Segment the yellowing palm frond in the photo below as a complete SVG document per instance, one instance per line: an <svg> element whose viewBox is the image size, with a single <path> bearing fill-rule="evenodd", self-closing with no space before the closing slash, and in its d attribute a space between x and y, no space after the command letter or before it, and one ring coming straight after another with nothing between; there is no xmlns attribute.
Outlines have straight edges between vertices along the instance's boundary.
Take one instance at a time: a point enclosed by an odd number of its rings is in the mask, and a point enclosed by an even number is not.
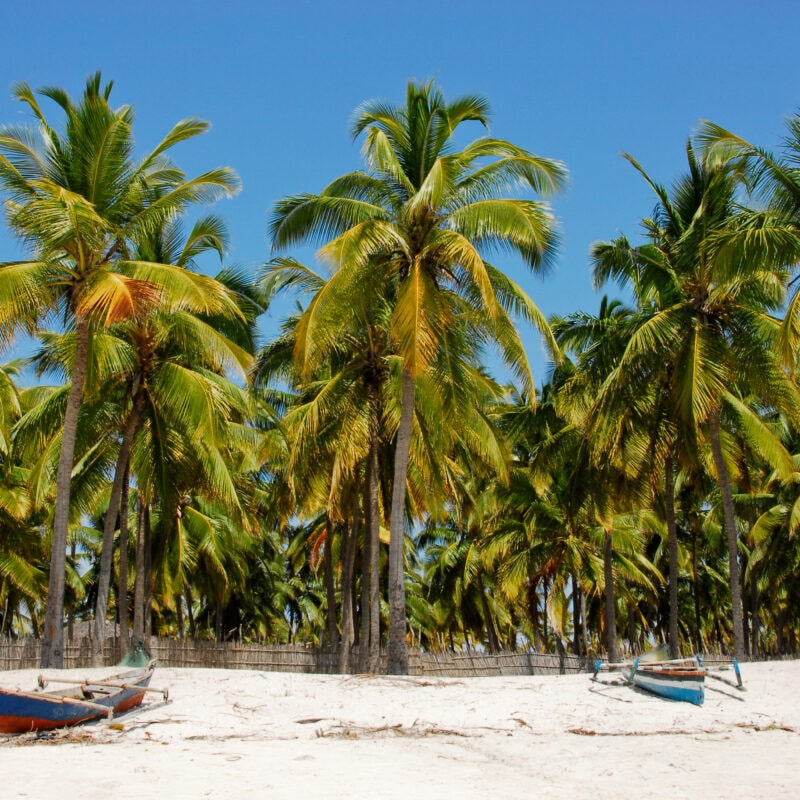
<svg viewBox="0 0 800 800"><path fill-rule="evenodd" d="M157 285L149 281L131 278L109 270L98 270L93 272L82 286L74 309L80 316L101 317L106 328L112 324L138 317L143 317L155 308L162 296Z"/></svg>

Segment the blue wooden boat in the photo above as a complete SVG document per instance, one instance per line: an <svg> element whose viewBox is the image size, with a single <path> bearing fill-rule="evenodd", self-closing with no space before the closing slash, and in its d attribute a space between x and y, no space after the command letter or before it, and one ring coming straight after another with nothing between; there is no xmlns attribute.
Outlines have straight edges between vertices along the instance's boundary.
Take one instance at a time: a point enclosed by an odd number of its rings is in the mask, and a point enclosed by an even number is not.
<svg viewBox="0 0 800 800"><path fill-rule="evenodd" d="M600 682L598 676L601 671L615 672L621 675L625 683L669 699L702 705L705 697L705 678L709 677L723 682L741 691L745 691L738 662L734 657L731 665L726 665L715 668L720 671L729 669L732 665L735 676L733 681L715 674L714 668L705 667L700 656L674 660L658 659L659 654L651 652L634 661L608 663L601 659L596 662L592 681Z"/></svg>
<svg viewBox="0 0 800 800"><path fill-rule="evenodd" d="M167 690L153 690L148 688L155 666L155 661L151 661L145 668L126 672L106 678L81 682L70 679L51 678L46 681L40 676L39 685L42 690L47 683L68 683L64 690L34 691L27 692L0 689L0 733L19 733L53 729L91 721L104 717L109 718L140 705L147 691L159 691L167 698Z"/></svg>
<svg viewBox="0 0 800 800"><path fill-rule="evenodd" d="M702 705L704 701L706 671L695 658L683 661L642 663L638 658L634 662L628 677L629 682L635 686L668 699Z"/></svg>

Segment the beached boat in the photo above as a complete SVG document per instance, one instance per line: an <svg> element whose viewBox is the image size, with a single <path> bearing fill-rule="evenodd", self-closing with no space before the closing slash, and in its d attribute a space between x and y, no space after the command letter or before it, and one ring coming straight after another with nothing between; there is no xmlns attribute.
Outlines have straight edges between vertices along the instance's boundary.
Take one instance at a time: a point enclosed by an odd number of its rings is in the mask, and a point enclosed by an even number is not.
<svg viewBox="0 0 800 800"><path fill-rule="evenodd" d="M727 684L741 691L745 691L738 663L734 658L731 664L712 668L705 666L699 656L673 660L659 659L655 653L649 653L634 661L609 663L602 660L596 662L592 680L599 683L598 674L602 671L615 672L622 675L625 683L640 688L669 699L689 702L699 705L703 705L705 694L705 678L709 677ZM716 673L732 668L736 679L732 680Z"/></svg>
<svg viewBox="0 0 800 800"><path fill-rule="evenodd" d="M19 733L52 729L81 723L105 717L109 718L140 705L147 691L157 691L167 698L167 690L148 689L155 667L155 661L151 661L146 667L95 680L80 681L75 679L39 677L39 689L28 692L0 689L0 733ZM46 686L55 683L66 684L62 690L43 691Z"/></svg>
<svg viewBox="0 0 800 800"><path fill-rule="evenodd" d="M696 705L703 705L705 692L704 688L706 672L697 659L690 659L677 661L644 663L637 659L632 666L628 679L634 686L672 700L690 702Z"/></svg>

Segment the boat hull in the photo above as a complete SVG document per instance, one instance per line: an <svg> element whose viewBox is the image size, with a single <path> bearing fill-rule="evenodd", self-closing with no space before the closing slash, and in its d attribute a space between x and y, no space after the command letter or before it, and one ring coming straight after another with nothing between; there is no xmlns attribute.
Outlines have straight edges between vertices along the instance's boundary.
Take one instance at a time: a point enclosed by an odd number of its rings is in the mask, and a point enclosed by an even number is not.
<svg viewBox="0 0 800 800"><path fill-rule="evenodd" d="M77 683L69 692L20 692L0 689L0 733L21 733L54 729L83 723L126 711L141 704L154 670L150 668L145 671L122 674L94 682ZM122 684L119 686L111 686L107 684Z"/></svg>
<svg viewBox="0 0 800 800"><path fill-rule="evenodd" d="M635 686L668 699L702 705L704 701L704 692L705 670L699 669L645 667L639 666L633 670L631 681Z"/></svg>

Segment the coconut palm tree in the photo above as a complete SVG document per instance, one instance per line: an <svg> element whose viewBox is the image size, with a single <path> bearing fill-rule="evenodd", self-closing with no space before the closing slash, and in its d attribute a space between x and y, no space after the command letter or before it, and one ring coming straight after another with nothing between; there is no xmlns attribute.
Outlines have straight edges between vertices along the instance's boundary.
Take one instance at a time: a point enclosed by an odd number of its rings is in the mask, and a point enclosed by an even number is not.
<svg viewBox="0 0 800 800"><path fill-rule="evenodd" d="M552 321L559 344L576 358L575 366L569 363L562 368L553 402L567 424L555 440L564 439L572 444L568 472L570 512L573 519L588 513L587 527L591 531L598 526L603 530L602 543L604 573L606 645L610 661L619 659L616 636L615 562L614 541L620 538L620 531L632 528L625 519L619 523L619 518L648 505L647 487L640 469L642 448L637 438L638 430L626 437L621 445L622 455L615 457L606 449L605 440L598 435L594 407L599 392L624 351L632 323L632 311L619 302L603 297L598 316L578 312Z"/></svg>
<svg viewBox="0 0 800 800"><path fill-rule="evenodd" d="M153 390L166 366L191 363L195 369L201 367L221 371L232 365L243 378L250 365L250 354L219 333L213 324L178 306L165 304L147 319L134 319L117 325L113 332L125 342L132 361L123 373L112 376L111 381L123 384L125 409L120 429L120 443L108 507L105 518L95 615L95 665L100 666L112 564L113 536L120 507L134 438L150 405L158 395ZM194 268L197 259L210 249L222 257L227 246L227 235L221 221L215 217L202 217L195 222L190 232L185 237L177 220L171 220L160 229L137 242L134 255L138 260L173 265L186 270ZM187 386L179 384L173 391L186 397ZM243 328L242 313L233 313L237 325ZM237 306L233 302L227 314L218 315L230 317ZM214 287L221 296L226 290L224 284Z"/></svg>
<svg viewBox="0 0 800 800"><path fill-rule="evenodd" d="M595 280L601 284L612 278L635 289L645 312L631 335L606 388L610 393L624 385L628 396L646 395L655 383L665 395L654 408L668 408L675 438L683 431L709 445L713 470L720 488L727 543L732 605L734 652L739 659L745 655L737 534L728 446L723 430L726 419L733 421L757 452L787 474L792 463L777 439L741 397L740 386L793 415L799 407L796 387L781 368L770 346L777 333L777 323L767 315L781 307L787 271L768 262L759 251L743 253L732 267L730 253L721 246L726 234L739 224L735 162L719 157L719 151L699 158L691 141L687 145L688 171L676 182L671 192L653 181L631 157L627 157L655 192L658 204L653 216L643 221L647 243L637 249L621 238L595 254ZM679 452L689 454L692 442L682 441Z"/></svg>
<svg viewBox="0 0 800 800"><path fill-rule="evenodd" d="M379 454L383 444L383 407L389 373L386 327L390 311L378 285L367 286L354 305L348 323L314 373L302 378L293 365L298 332L302 333L304 315L286 320L283 335L262 350L254 374L254 385L260 390L277 380L288 381L296 395L280 424L289 443L285 476L293 497L292 506L301 510L303 516L312 516L327 508L329 534L333 532L332 520L340 520L347 527L355 525L360 512L354 510L356 487L363 487L363 512L366 522L362 584L360 654L364 671L377 671L380 657L379 562L381 515L379 497ZM265 293L271 297L292 288L311 294L310 306L325 288L326 281L309 268L290 259L274 259L261 277ZM348 575L354 566L355 548L350 531L343 576L341 667L344 671L355 632L352 626ZM333 536L325 539L326 560L332 555ZM330 620L335 609L328 608ZM328 579L330 596L333 582Z"/></svg>
<svg viewBox="0 0 800 800"><path fill-rule="evenodd" d="M33 91L24 82L15 86L14 95L29 106L40 126L35 130L10 126L0 128L0 185L8 197L5 208L9 226L32 249L33 259L0 266L0 330L7 336L17 329L35 330L41 320L57 311L75 331L75 355L60 454L47 607L42 652L42 666L60 667L63 662L63 603L65 554L76 429L83 393L91 338L95 327L146 314L166 294L190 298L195 307L214 312L221 302L202 277L167 266L131 260L129 243L193 203L212 200L237 190L237 178L229 168L216 169L190 180L165 158L170 148L209 129L207 123L191 118L176 125L153 151L137 162L133 157L133 109L128 106L115 110L108 104L112 83L102 86L100 72L89 77L81 99L77 104L60 88L46 87L39 94L54 101L65 115L64 131L60 133L46 118Z"/></svg>
<svg viewBox="0 0 800 800"><path fill-rule="evenodd" d="M334 336L335 326L319 324L328 315L342 312L359 290L364 274L376 271L393 290L393 310L390 326L392 344L402 361L401 411L396 437L391 519L389 598L390 612L389 671L407 673L403 558L406 480L414 414L415 382L433 363L445 332L459 314L480 315L486 337L497 341L505 357L533 394L533 383L527 359L509 314L510 309L535 324L548 336L546 322L526 293L484 258L493 250L511 249L535 270L547 266L556 244L553 222L547 207L538 201L503 198L503 192L520 185L539 193L549 193L562 185L566 171L555 161L539 158L506 141L484 136L459 151L454 148L455 131L468 120L488 124L488 105L482 97L468 96L448 102L434 85L409 83L404 106L396 107L378 100L364 104L356 113L352 129L354 137L364 134L367 171L342 176L317 195L299 195L277 203L270 228L275 248L283 248L303 240L328 241L318 253L335 271L327 292L319 297L296 352L303 370L328 346L321 329Z"/></svg>

